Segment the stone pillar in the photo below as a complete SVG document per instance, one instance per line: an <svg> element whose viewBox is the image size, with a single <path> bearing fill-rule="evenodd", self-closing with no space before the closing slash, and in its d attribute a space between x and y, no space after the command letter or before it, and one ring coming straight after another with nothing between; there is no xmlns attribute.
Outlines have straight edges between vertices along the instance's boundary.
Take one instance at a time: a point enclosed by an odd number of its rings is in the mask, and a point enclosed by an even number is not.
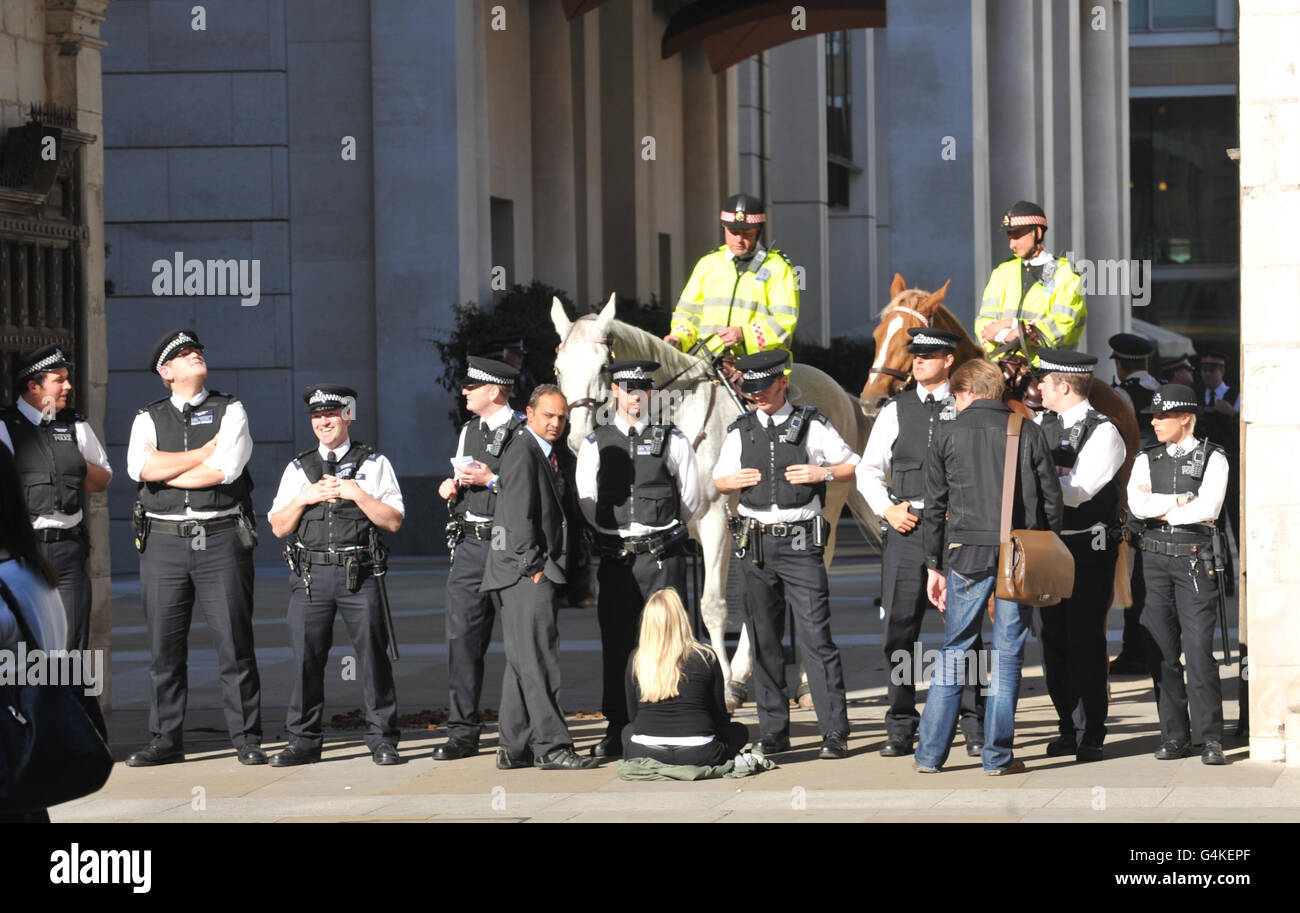
<svg viewBox="0 0 1300 913"><path fill-rule="evenodd" d="M90 241L84 250L81 283L84 290L86 363L75 367L84 380L88 400L79 406L102 441L106 440L104 426L108 368L107 331L104 302L105 270L103 183L103 110L101 48L100 29L112 0L45 0L45 100L76 110L78 130L97 139L81 148L82 194L80 205ZM88 494L85 515L91 538L89 574L93 586L90 648L105 651L104 670L111 669L111 566L107 496L104 492ZM106 711L111 711L111 676L106 676L100 701ZM115 466L115 472L125 474L125 466Z"/></svg>
<svg viewBox="0 0 1300 913"><path fill-rule="evenodd" d="M1125 317L1130 308L1126 269L1119 266L1129 260L1127 221L1127 147L1121 147L1121 120L1128 121L1127 69L1121 62L1127 58L1127 9L1119 3L1098 4L1095 0L1080 0L1082 60L1082 112L1085 228L1086 247L1074 249L1076 257L1086 258L1092 264L1091 291L1085 278L1088 318L1085 338L1080 341L1080 349L1105 357L1107 340L1131 322Z"/></svg>
<svg viewBox="0 0 1300 913"><path fill-rule="evenodd" d="M771 159L768 178L770 200L768 208L773 225L764 233L768 243L783 250L797 268L802 268L805 281L800 293L800 314L796 332L799 339L822 346L830 345L830 284L827 185L827 133L825 104L825 36L815 35L782 45L769 51L771 82Z"/></svg>
<svg viewBox="0 0 1300 913"><path fill-rule="evenodd" d="M543 3L530 6L528 19L531 36L530 68L533 193L533 269L531 277L520 275L519 279L535 278L576 296L578 290L577 259L574 105L571 29L565 18L560 4Z"/></svg>
<svg viewBox="0 0 1300 913"><path fill-rule="evenodd" d="M720 205L730 192L724 183L724 164L719 151L726 143L727 116L718 86L726 77L713 75L702 47L695 46L685 50L681 56L683 90L684 172L684 280L699 257L719 243L720 233L717 216ZM681 292L680 287L674 290L675 295Z"/></svg>
<svg viewBox="0 0 1300 913"><path fill-rule="evenodd" d="M457 3L452 0L442 0L439 20L444 24L432 26L443 31L448 16L454 17L454 77L449 83L455 114L453 135L456 139L456 180L450 185L457 188L459 279L458 303L475 301L485 304L491 300L491 252L489 171L486 152L489 140L488 129L485 35L489 8L476 3Z"/></svg>
<svg viewBox="0 0 1300 913"><path fill-rule="evenodd" d="M1240 44L1241 324L1243 399L1242 417L1242 598L1250 629L1250 758L1300 763L1287 748L1298 736L1286 723L1300 715L1300 683L1300 613L1295 611L1294 594L1300 581L1300 491L1294 483L1294 455L1300 448L1300 403L1290 391L1300 350L1300 259L1293 234L1286 230L1300 206L1300 69L1294 65L1294 48L1300 45L1300 8L1264 0L1241 0L1238 35Z"/></svg>

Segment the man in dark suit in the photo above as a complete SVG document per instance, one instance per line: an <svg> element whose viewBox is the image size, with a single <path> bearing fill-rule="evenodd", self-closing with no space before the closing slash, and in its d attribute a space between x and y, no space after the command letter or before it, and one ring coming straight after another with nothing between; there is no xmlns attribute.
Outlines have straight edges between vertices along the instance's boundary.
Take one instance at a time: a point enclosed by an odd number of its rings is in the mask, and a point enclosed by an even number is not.
<svg viewBox="0 0 1300 913"><path fill-rule="evenodd" d="M548 384L535 387L526 410L527 424L515 432L516 440L505 452L500 467L500 492L496 507L491 545L480 589L500 594L506 665L499 716L498 769L512 769L531 765L545 769L586 769L598 765L595 758L580 758L574 751L558 700L560 677L556 599L556 588L565 584L569 547L569 527L565 505L566 496L555 449L566 424L567 402L557 386Z"/></svg>

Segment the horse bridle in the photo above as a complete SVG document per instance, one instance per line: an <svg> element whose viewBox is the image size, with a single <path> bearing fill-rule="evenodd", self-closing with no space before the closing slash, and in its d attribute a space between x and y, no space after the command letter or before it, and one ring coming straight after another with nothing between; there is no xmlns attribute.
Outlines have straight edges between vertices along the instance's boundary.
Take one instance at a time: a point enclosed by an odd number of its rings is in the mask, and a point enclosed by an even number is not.
<svg viewBox="0 0 1300 913"><path fill-rule="evenodd" d="M887 307L881 314L881 320L892 311L900 311L912 315L921 321L921 325L927 327L931 324L929 318L917 311L900 304ZM879 373L895 378L905 383L911 378L910 372L904 372L900 370L886 367L870 368L869 374Z"/></svg>

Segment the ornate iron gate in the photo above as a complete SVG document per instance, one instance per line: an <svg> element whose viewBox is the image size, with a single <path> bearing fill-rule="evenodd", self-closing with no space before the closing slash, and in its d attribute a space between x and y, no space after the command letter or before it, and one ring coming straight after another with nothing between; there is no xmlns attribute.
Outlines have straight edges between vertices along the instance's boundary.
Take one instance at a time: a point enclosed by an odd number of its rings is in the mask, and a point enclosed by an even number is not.
<svg viewBox="0 0 1300 913"><path fill-rule="evenodd" d="M82 183L80 149L96 138L77 130L74 111L53 106L31 105L28 124L7 131L0 146L0 383L5 404L14 402L13 366L18 354L39 346L58 342L76 363L84 365L85 291L83 287L83 263L88 234L79 205ZM81 401L84 395L83 373L73 370L74 400Z"/></svg>

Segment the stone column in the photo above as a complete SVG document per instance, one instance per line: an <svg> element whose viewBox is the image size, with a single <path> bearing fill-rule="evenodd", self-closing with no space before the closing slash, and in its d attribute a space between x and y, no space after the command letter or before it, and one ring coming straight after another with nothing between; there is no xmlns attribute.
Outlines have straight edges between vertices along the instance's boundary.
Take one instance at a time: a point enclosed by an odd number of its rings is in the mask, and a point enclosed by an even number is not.
<svg viewBox="0 0 1300 913"><path fill-rule="evenodd" d="M561 5L545 3L531 5L528 17L531 39L530 57L533 213L533 268L531 277L555 286L574 297L578 292L577 259L574 104L571 29L564 17ZM531 278L520 274L519 281Z"/></svg>
<svg viewBox="0 0 1300 913"><path fill-rule="evenodd" d="M1122 316L1130 310L1126 269L1118 265L1128 261L1126 213L1128 148L1120 148L1121 131L1120 120L1128 118L1126 67L1120 66L1128 51L1126 42L1121 44L1122 32L1126 34L1127 9L1119 3L1098 4L1093 0L1080 0L1081 4L1083 169L1086 248L1075 248L1074 253L1092 263L1091 290L1085 277L1088 318L1085 338L1080 341L1080 349L1105 357L1107 339L1129 322Z"/></svg>
<svg viewBox="0 0 1300 913"><path fill-rule="evenodd" d="M805 283L800 292L800 314L796 332L799 339L823 346L830 345L830 284L827 185L827 133L825 104L825 37L817 34L769 50L771 114L769 185L771 226L765 233L766 242L783 250L797 269L802 267Z"/></svg>
<svg viewBox="0 0 1300 913"><path fill-rule="evenodd" d="M1287 724L1288 711L1296 722L1300 709L1300 614L1295 610L1294 594L1300 583L1300 491L1294 483L1294 455L1300 448L1300 403L1290 390L1300 350L1300 259L1293 233L1286 231L1300 205L1300 69L1294 65L1294 50L1300 43L1300 8L1264 0L1241 0L1238 35L1240 44L1241 326L1243 398L1242 427L1242 598L1250 630L1250 751L1252 760L1283 760L1297 766L1297 734Z"/></svg>
<svg viewBox="0 0 1300 913"><path fill-rule="evenodd" d="M83 252L82 286L84 290L86 363L75 367L84 380L88 399L79 406L103 442L108 368L107 331L104 302L105 267L103 185L103 103L100 29L112 0L45 0L45 66L46 100L76 110L78 130L96 138L81 148L82 196L80 202L83 223L88 230L89 241ZM107 496L103 492L88 494L85 515L91 538L89 574L93 585L90 648L105 651L104 670L111 668L111 585ZM100 699L105 711L111 711L111 676L106 675ZM114 471L125 474L125 466L116 466Z"/></svg>

